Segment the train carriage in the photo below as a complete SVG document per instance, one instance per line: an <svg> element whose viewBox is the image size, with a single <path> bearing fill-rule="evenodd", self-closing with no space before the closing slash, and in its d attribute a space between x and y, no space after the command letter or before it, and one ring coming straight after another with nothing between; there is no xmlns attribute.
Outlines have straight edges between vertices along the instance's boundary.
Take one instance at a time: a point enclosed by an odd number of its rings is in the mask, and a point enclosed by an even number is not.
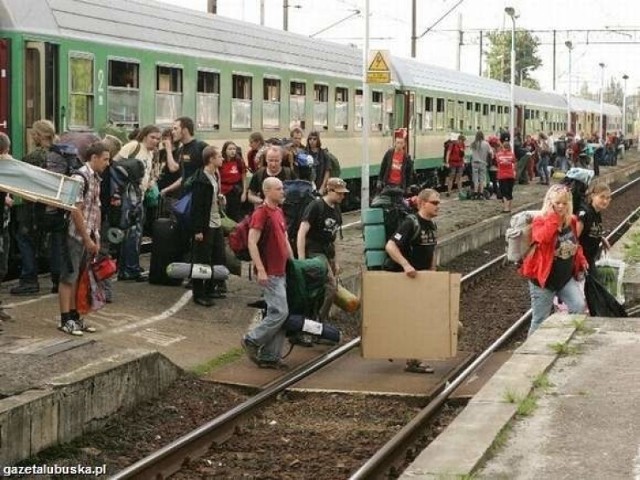
<svg viewBox="0 0 640 480"><path fill-rule="evenodd" d="M355 48L159 3L151 0L111 0L108 5L99 0L0 0L0 130L11 134L16 158L30 149L29 127L36 119L50 118L60 130L95 131L113 123L129 129L146 124L169 125L177 116L186 115L195 119L198 137L216 145L230 139L244 146L251 131L262 131L266 137L285 137L293 126L321 131L323 141L341 161L344 176L357 190L360 173L363 122L362 53ZM477 128L489 133L509 124L510 92L509 84L392 56L393 81L387 85L372 85L369 103L371 121L368 147L372 175L376 175L384 151L391 146L394 129L403 127L408 129L410 151L419 169L437 168L442 162L442 143L456 132L472 137ZM560 95L516 87L516 126L525 133L536 133L541 130L566 133L566 99ZM599 104L571 98L575 130L592 131L599 120ZM607 129L620 125L621 113L617 106L606 105Z"/></svg>

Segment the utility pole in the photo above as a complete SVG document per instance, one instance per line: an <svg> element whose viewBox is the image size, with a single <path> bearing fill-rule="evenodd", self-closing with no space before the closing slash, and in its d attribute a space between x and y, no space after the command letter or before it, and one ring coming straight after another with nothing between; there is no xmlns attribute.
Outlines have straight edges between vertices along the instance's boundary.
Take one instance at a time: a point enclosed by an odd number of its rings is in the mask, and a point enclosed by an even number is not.
<svg viewBox="0 0 640 480"><path fill-rule="evenodd" d="M552 72L552 88L555 93L556 87L556 30L553 30L553 51Z"/></svg>
<svg viewBox="0 0 640 480"><path fill-rule="evenodd" d="M460 72L461 66L461 50L463 42L462 21L462 14L458 14L458 39L459 37L456 59L456 70Z"/></svg>
<svg viewBox="0 0 640 480"><path fill-rule="evenodd" d="M417 33L416 28L417 18L416 20L417 14L417 0L412 0L412 25L411 48L411 57L416 59L416 53Z"/></svg>
<svg viewBox="0 0 640 480"><path fill-rule="evenodd" d="M289 5L288 0L283 0L283 29L284 31L288 31L288 13Z"/></svg>
<svg viewBox="0 0 640 480"><path fill-rule="evenodd" d="M217 0L208 0L207 11L209 13L213 14L217 14Z"/></svg>
<svg viewBox="0 0 640 480"><path fill-rule="evenodd" d="M482 30L480 30L479 37L479 46L480 48L479 53L480 51L479 58L479 71L478 76L482 76L483 56L483 34Z"/></svg>
<svg viewBox="0 0 640 480"><path fill-rule="evenodd" d="M265 0L260 0L260 25L263 26L265 25Z"/></svg>

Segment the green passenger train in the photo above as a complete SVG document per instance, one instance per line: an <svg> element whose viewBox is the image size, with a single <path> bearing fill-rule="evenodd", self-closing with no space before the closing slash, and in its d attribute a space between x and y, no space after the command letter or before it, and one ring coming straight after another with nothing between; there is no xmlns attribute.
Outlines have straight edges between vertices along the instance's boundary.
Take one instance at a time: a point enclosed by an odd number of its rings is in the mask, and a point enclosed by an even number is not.
<svg viewBox="0 0 640 480"><path fill-rule="evenodd" d="M0 130L10 134L15 158L19 158L30 149L30 127L36 119L51 119L60 131L97 131L110 124L131 128L148 124L168 125L179 116L188 115L195 120L198 138L220 145L228 139L246 147L250 131L262 131L266 138L288 136L291 127L320 131L323 143L341 160L343 177L358 184L361 169L363 114L362 55L359 49L146 0L0 0ZM509 125L510 88L509 84L391 56L392 82L386 85L372 85L370 99L370 127L368 147L372 175L376 174L384 151L391 146L395 128L407 128L410 150L419 170L441 166L444 141L457 132L472 136L478 128L487 133ZM582 131L589 133L598 128L600 107L596 102L571 98L571 125L567 124L567 101L563 96L516 87L516 124L524 133ZM605 105L605 124L608 131L620 129L622 113L617 106Z"/></svg>

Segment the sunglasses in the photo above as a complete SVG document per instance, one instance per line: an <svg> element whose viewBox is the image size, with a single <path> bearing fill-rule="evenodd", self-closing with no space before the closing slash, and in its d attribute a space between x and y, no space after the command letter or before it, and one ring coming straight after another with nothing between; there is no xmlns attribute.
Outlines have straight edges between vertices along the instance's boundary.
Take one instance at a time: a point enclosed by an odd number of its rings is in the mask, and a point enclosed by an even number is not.
<svg viewBox="0 0 640 480"><path fill-rule="evenodd" d="M429 203L435 206L436 206L440 205L441 201L439 200L430 200L426 202Z"/></svg>

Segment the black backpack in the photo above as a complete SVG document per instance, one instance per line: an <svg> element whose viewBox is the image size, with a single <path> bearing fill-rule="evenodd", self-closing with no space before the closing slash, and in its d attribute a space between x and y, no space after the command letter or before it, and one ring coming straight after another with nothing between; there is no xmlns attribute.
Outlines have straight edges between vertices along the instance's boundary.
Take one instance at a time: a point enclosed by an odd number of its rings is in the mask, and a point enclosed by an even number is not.
<svg viewBox="0 0 640 480"><path fill-rule="evenodd" d="M286 222L289 241L295 254L297 239L297 233L305 211L308 205L319 197L315 194L313 186L310 182L302 180L286 180L284 183L285 199L282 207Z"/></svg>
<svg viewBox="0 0 640 480"><path fill-rule="evenodd" d="M47 153L43 168L51 172L69 176L79 169L83 164L79 157L78 150L73 144L53 144Z"/></svg>

